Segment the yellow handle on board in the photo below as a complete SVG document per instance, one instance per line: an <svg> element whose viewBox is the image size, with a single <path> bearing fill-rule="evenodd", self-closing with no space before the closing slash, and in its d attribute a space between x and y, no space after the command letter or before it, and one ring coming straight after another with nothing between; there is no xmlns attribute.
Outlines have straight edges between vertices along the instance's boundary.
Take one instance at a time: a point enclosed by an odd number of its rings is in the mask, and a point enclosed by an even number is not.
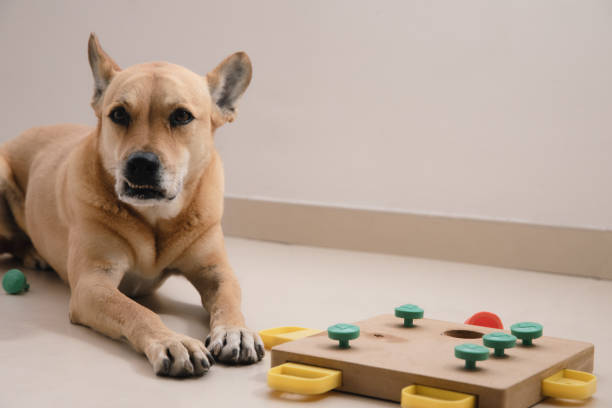
<svg viewBox="0 0 612 408"><path fill-rule="evenodd" d="M401 398L401 408L474 408L476 400L475 396L452 391L419 385L412 385L402 389Z"/></svg>
<svg viewBox="0 0 612 408"><path fill-rule="evenodd" d="M286 363L271 368L268 372L268 385L275 390L305 395L313 395L322 394L341 386L342 380L341 371L293 363Z"/></svg>
<svg viewBox="0 0 612 408"><path fill-rule="evenodd" d="M276 345L314 335L320 333L321 330L298 327L290 326L285 327L280 327L262 330L259 333L266 349L270 349Z"/></svg>
<svg viewBox="0 0 612 408"><path fill-rule="evenodd" d="M564 369L547 378L542 381L542 391L543 395L554 398L575 399L579 400L586 399L593 395L596 390L597 378L592 374L576 370Z"/></svg>

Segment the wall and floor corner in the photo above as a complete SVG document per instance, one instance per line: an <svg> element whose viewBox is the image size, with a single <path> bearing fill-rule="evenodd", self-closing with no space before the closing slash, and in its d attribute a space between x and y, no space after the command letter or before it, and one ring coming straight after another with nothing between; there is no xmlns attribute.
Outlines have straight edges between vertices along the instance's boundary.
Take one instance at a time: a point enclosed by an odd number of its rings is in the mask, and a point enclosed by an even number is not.
<svg viewBox="0 0 612 408"><path fill-rule="evenodd" d="M60 3L41 1L3 1L0 5L0 48L9 64L0 64L0 116L3 141L34 125L67 122L94 122L89 103L92 85L85 49L88 33L95 30L107 51L122 67L149 60L168 60L204 74L225 56L237 50L247 50L254 64L254 79L241 104L237 121L219 130L216 141L225 163L228 200L225 227L230 234L263 239L429 257L581 275L612 278L612 159L612 74L612 3L606 0L547 0L492 3L486 0L449 1L327 1L287 2L283 0L207 2L188 0L173 5L162 2L84 2L69 0Z"/></svg>
<svg viewBox="0 0 612 408"><path fill-rule="evenodd" d="M229 235L247 238L313 246L375 252L397 255L423 257L443 260L607 279L612 279L612 231L558 226L551 226L490 220L461 218L315 205L226 197L225 204L224 231Z"/></svg>

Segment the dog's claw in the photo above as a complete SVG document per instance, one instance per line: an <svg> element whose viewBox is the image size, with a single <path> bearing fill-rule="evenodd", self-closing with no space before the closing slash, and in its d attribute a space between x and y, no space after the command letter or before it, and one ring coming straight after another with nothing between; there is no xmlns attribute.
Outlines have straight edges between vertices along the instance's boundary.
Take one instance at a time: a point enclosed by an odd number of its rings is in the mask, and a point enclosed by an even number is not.
<svg viewBox="0 0 612 408"><path fill-rule="evenodd" d="M167 376L169 373L171 365L171 362L169 358L164 358L162 361L161 367L157 370L156 374L160 376Z"/></svg>
<svg viewBox="0 0 612 408"><path fill-rule="evenodd" d="M209 350L205 348L204 351L205 349L206 356L211 366L216 364L216 361L214 357L210 352Z"/></svg>
<svg viewBox="0 0 612 408"><path fill-rule="evenodd" d="M256 348L257 355L259 359L262 359L265 353L264 348L261 344L257 343L255 345L255 350Z"/></svg>

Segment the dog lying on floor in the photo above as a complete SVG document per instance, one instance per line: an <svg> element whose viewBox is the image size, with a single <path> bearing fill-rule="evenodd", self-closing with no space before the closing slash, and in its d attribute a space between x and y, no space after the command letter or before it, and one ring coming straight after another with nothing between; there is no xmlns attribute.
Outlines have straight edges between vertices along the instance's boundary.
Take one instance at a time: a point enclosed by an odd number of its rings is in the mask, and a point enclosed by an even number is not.
<svg viewBox="0 0 612 408"><path fill-rule="evenodd" d="M241 309L241 294L238 282L228 262L221 225L224 185L222 164L214 145L214 130L235 118L237 101L250 83L252 68L248 56L241 52L231 55L205 76L198 75L183 67L163 62L146 63L121 70L102 48L93 33L89 39L88 54L95 84L92 106L98 119L96 128L67 124L31 129L0 147L0 252L9 252L22 259L27 266L52 267L71 288L69 314L71 322L89 327L112 338L126 340L137 352L144 353L158 375L195 376L205 374L215 361L237 364L249 364L261 360L265 351L258 334L246 328ZM163 324L160 317L130 298L152 293L171 274L184 275L200 293L203 306L209 311L211 331L204 344L199 340L172 331Z"/></svg>

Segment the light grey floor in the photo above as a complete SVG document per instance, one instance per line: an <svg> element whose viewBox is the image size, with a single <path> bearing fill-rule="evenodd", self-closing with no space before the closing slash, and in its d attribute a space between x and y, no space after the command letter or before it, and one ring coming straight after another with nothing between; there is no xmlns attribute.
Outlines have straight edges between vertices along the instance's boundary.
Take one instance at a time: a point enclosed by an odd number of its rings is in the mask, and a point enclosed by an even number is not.
<svg viewBox="0 0 612 408"><path fill-rule="evenodd" d="M341 321L350 322L392 311L395 306L406 303L420 304L430 318L461 322L476 311L486 310L498 313L506 325L520 320L532 320L544 323L546 335L594 342L596 348L595 371L599 379L599 389L595 397L580 407L612 407L612 282L411 258L283 245L231 238L227 242L230 257L243 286L245 312L249 325L257 330L286 325L322 328ZM88 329L70 324L68 320L68 288L50 272L25 271L31 284L30 292L20 296L0 295L0 407L109 407L198 407L368 407L399 406L399 404L335 392L316 398L291 397L270 391L266 384L266 373L270 363L268 355L260 364L241 368L216 366L204 378L180 380L155 377L147 361L124 344L110 340ZM159 313L170 328L202 339L207 333L207 315L199 305L199 297L184 279L171 278L156 295L142 302ZM576 406L569 402L547 401L537 406ZM0 270L7 270L13 264L0 262Z"/></svg>

